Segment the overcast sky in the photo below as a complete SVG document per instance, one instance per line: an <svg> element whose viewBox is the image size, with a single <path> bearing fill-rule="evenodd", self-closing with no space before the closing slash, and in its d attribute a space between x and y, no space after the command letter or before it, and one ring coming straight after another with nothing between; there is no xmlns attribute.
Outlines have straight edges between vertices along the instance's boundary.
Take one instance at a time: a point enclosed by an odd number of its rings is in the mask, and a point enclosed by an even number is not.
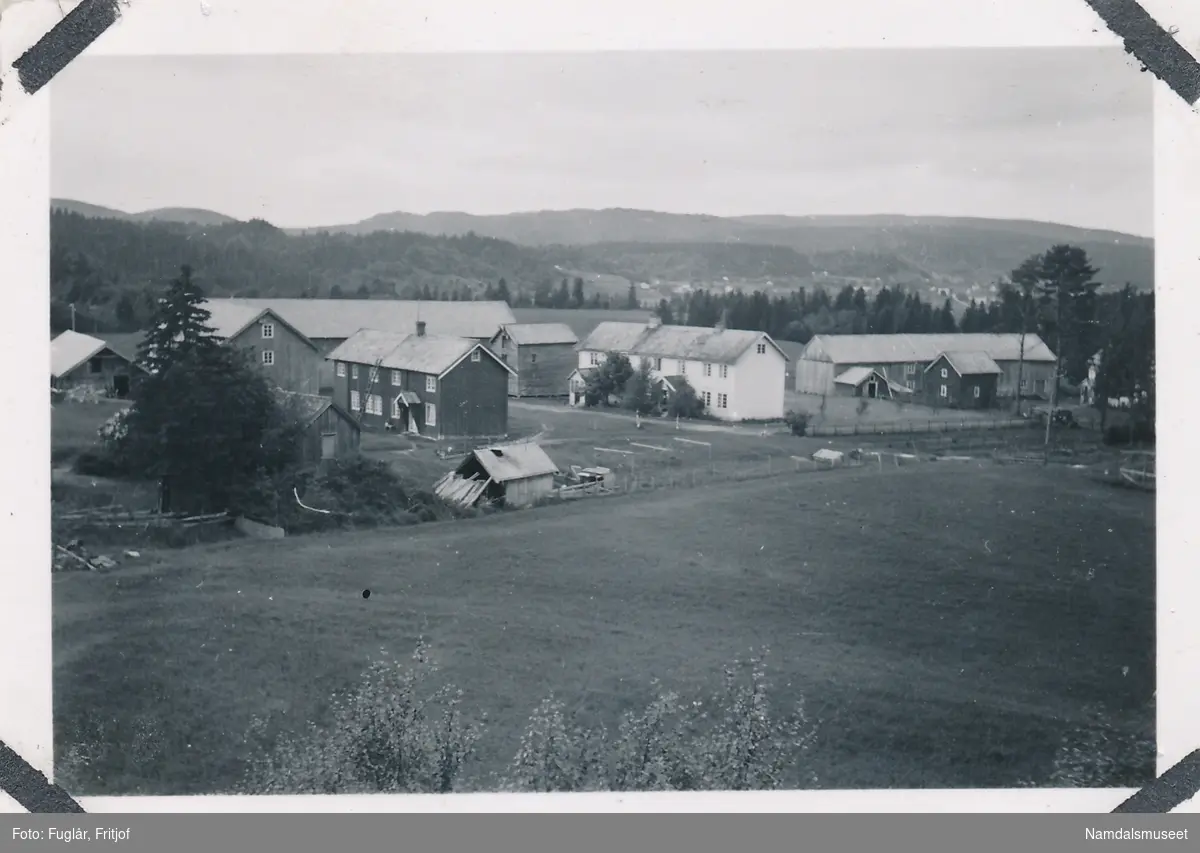
<svg viewBox="0 0 1200 853"><path fill-rule="evenodd" d="M168 206L202 207L241 218L261 217L283 227L351 223L384 211L501 213L527 210L618 207L723 215L892 213L1024 218L1114 229L1149 236L1152 232L1152 100L1150 75L1139 73L1116 48L738 53L450 54L370 56L158 57L81 57L52 82L52 194L131 211Z"/></svg>

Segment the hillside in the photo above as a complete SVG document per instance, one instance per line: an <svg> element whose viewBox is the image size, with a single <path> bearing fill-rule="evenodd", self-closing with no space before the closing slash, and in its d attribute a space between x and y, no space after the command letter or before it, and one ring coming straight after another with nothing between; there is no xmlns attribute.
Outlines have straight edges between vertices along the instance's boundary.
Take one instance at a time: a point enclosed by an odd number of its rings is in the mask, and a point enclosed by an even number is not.
<svg viewBox="0 0 1200 853"><path fill-rule="evenodd" d="M206 288L216 294L266 295L479 296L487 285L506 278L511 292L529 293L582 277L589 293L622 304L632 282L644 306L693 289L756 290L784 294L802 287L836 291L848 285L873 293L881 287L901 287L937 304L949 296L960 314L970 301L994 298L993 285L1026 258L1062 241L1085 248L1107 290L1129 283L1142 290L1153 289L1154 243L1146 238L1048 223L957 218L886 216L834 217L761 216L728 218L624 210L536 212L491 217L449 212L424 216L401 213L382 214L356 224L325 229L282 229L258 219L243 223L216 212L178 208L129 213L61 198L52 202L53 295L65 300L74 280L94 274L106 280L97 298L72 300L115 317L118 290L170 277L182 262L191 264ZM81 272L64 272L78 256L86 259Z"/></svg>

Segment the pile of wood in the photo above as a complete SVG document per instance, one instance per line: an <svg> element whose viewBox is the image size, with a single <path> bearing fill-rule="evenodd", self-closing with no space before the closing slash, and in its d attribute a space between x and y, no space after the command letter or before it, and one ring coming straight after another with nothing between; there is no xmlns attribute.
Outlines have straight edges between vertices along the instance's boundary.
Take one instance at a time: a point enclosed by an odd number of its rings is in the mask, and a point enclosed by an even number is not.
<svg viewBox="0 0 1200 853"><path fill-rule="evenodd" d="M55 545L52 572L79 571L101 571L114 568L119 564L116 560L106 555L93 555L88 552L81 541L76 539L70 541L65 545ZM137 552L125 552L132 556L137 556Z"/></svg>

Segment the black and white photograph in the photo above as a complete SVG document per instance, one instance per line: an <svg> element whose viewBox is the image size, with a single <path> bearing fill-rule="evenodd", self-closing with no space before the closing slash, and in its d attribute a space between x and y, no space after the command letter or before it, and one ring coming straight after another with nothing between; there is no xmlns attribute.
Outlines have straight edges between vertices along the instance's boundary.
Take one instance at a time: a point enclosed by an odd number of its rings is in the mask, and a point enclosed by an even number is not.
<svg viewBox="0 0 1200 853"><path fill-rule="evenodd" d="M80 56L52 81L49 117L49 387L54 776L72 795L385 794L1136 788L1156 778L1155 79L1117 46L1055 47Z"/></svg>

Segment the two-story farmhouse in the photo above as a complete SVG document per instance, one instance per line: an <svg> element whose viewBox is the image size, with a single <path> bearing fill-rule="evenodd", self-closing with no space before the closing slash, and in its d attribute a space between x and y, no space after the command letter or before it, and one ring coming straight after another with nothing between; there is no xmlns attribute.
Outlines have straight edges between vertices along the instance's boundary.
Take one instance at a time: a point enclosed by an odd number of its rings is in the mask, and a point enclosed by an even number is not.
<svg viewBox="0 0 1200 853"><path fill-rule="evenodd" d="M330 393L334 386L333 363L324 357L361 329L374 329L401 335L410 334L418 322L423 322L429 334L472 339L482 342L490 341L502 325L515 323L515 318L509 306L503 301L473 301L451 302L420 300L363 299L229 298L208 300L205 305L211 311L216 304L233 303L260 309L268 309L291 325L316 345L321 355L319 387L322 393Z"/></svg>
<svg viewBox="0 0 1200 853"><path fill-rule="evenodd" d="M423 322L416 323L416 333L402 334L372 329L361 329L329 353L334 375L333 400L350 411L367 428L394 429L431 438L470 437L499 437L507 434L508 388L513 371L479 340L427 334Z"/></svg>
<svg viewBox="0 0 1200 853"><path fill-rule="evenodd" d="M932 407L967 408L991 409L996 403L998 382L1004 372L990 356L978 352L956 353L947 352L939 355L924 370L924 402Z"/></svg>
<svg viewBox="0 0 1200 853"><path fill-rule="evenodd" d="M68 330L51 340L51 386L59 391L80 386L91 386L96 392L120 398L126 397L130 394L133 377L141 369L130 354L98 338Z"/></svg>
<svg viewBox="0 0 1200 853"><path fill-rule="evenodd" d="M203 307L211 313L206 323L224 344L248 352L251 359L262 371L272 385L287 391L311 394L319 390L322 357L319 348L294 326L271 309L242 305L222 300L208 300Z"/></svg>
<svg viewBox="0 0 1200 853"><path fill-rule="evenodd" d="M490 340L489 345L516 373L509 380L510 397L562 397L566 392L562 378L569 374L576 363L575 346L578 342L578 337L569 326L561 323L516 323L504 325Z"/></svg>
<svg viewBox="0 0 1200 853"><path fill-rule="evenodd" d="M795 369L795 390L801 393L832 394L863 372L851 369L866 368L877 373L885 382L876 382L881 396L905 395L912 399L927 399L927 383L933 376L927 369L944 353L958 353L960 360L969 357L990 360L1000 372L996 377L995 399L1015 397L1019 383L1022 398L1048 398L1055 368L1055 355L1037 334L956 334L816 335L805 347ZM940 366L937 370L934 392L940 396Z"/></svg>
<svg viewBox="0 0 1200 853"><path fill-rule="evenodd" d="M578 355L577 368L568 379L571 403L582 402L581 386L588 372L599 367L611 352L626 355L636 370L648 359L654 376L673 386L673 377L684 378L704 402L707 413L721 420L767 420L783 418L786 366L789 358L765 332L727 329L722 322L711 328L661 324L657 316L644 323L602 322L576 347Z"/></svg>

